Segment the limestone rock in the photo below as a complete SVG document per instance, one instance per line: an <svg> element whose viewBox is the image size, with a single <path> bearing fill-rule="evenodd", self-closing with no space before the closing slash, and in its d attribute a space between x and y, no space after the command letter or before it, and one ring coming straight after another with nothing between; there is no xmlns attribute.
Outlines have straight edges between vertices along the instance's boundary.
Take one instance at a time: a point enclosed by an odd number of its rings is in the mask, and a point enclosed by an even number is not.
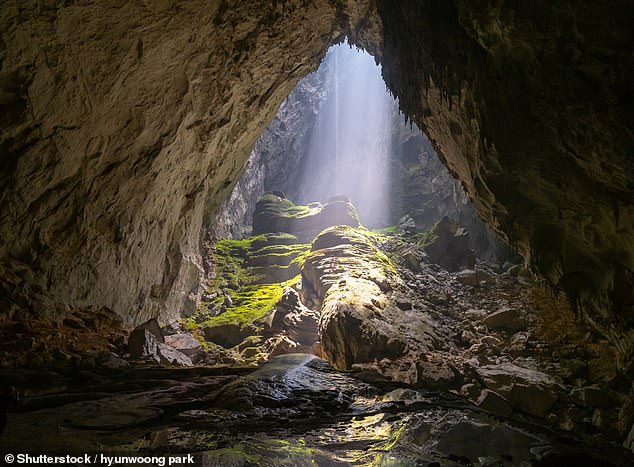
<svg viewBox="0 0 634 467"><path fill-rule="evenodd" d="M436 357L431 355L416 364L418 373L417 384L426 389L448 389L456 386L460 382L458 371L449 363L440 356Z"/></svg>
<svg viewBox="0 0 634 467"><path fill-rule="evenodd" d="M232 188L256 139L296 81L314 69L332 43L347 35L354 43L369 50L384 64L383 77L405 113L425 130L488 224L519 248L533 270L566 294L628 360L633 353L632 306L634 299L634 211L632 207L632 138L630 30L634 15L628 1L587 2L578 10L565 2L498 3L448 2L327 2L241 2L228 8L225 2L128 2L115 9L101 3L36 2L31 0L4 4L0 18L2 49L0 146L4 153L1 172L0 279L9 301L50 316L58 304L106 306L134 325L152 316L173 317L182 310L192 314L201 292L203 228Z"/></svg>
<svg viewBox="0 0 634 467"><path fill-rule="evenodd" d="M559 385L552 377L542 372L521 367L511 363L501 363L503 364L481 366L475 370L486 386L486 387L502 396L514 406L527 413L538 416L544 416L556 401L558 397Z"/></svg>
<svg viewBox="0 0 634 467"><path fill-rule="evenodd" d="M357 363L364 363L383 358L394 359L402 356L407 345L401 333L397 332L388 318L390 308L399 309L394 305L388 305L384 296L398 280L390 261L372 243L368 235L361 230L343 226L326 229L312 243L311 254L306 257L302 270L303 284L306 290L315 295L317 301L322 302L319 332L322 351L326 359L337 369L346 369Z"/></svg>
<svg viewBox="0 0 634 467"><path fill-rule="evenodd" d="M189 357L183 353L176 350L158 339L156 335L152 333L151 328L141 328L135 334L130 347L131 354L136 357L149 357L157 363L163 365L186 366L192 366L193 363Z"/></svg>
<svg viewBox="0 0 634 467"><path fill-rule="evenodd" d="M238 323L229 323L215 326L203 327L203 331L206 339L211 342L218 344L225 348L230 348L237 345L250 335L254 333L254 329L244 328Z"/></svg>
<svg viewBox="0 0 634 467"><path fill-rule="evenodd" d="M457 223L445 217L431 230L430 237L426 243L424 250L431 261L441 266L445 269L452 272L462 269L473 268L475 264L475 256L470 247L469 240L469 233L463 228L459 227Z"/></svg>
<svg viewBox="0 0 634 467"><path fill-rule="evenodd" d="M349 369L354 363L369 362L382 358L395 359L402 355L407 345L399 336L390 323L381 318L381 310L373 302L379 301L381 296L381 290L375 283L362 279L348 278L343 288L335 284L329 291L321 311L322 315L320 323L320 339L323 353L326 359L337 369Z"/></svg>
<svg viewBox="0 0 634 467"><path fill-rule="evenodd" d="M273 317L271 327L271 333L282 332L288 335L290 340L303 346L310 346L315 345L318 339L318 333L319 313L309 309L302 304L299 298L299 294L288 286L284 291L282 296L276 305L276 310Z"/></svg>
<svg viewBox="0 0 634 467"><path fill-rule="evenodd" d="M182 332L180 325L177 320L173 322L165 325L161 327L161 331L164 336L168 336L176 334Z"/></svg>
<svg viewBox="0 0 634 467"><path fill-rule="evenodd" d="M304 206L296 206L289 200L278 196L272 193L267 193L258 200L253 217L253 231L254 235L265 233L284 232L299 236L303 238L310 238L328 227L339 225L359 226L359 220L355 209L347 197L333 197L326 205Z"/></svg>
<svg viewBox="0 0 634 467"><path fill-rule="evenodd" d="M157 320L154 318L138 326L132 331L128 339L128 349L131 355L137 357L143 355L151 354L150 349L154 347L154 340L159 343L164 343L165 341L161 328ZM153 336L151 340L149 336Z"/></svg>
<svg viewBox="0 0 634 467"><path fill-rule="evenodd" d="M496 392L486 389L484 389L480 394L476 402L477 406L487 411L505 416L509 416L512 412L512 407L506 399Z"/></svg>
<svg viewBox="0 0 634 467"><path fill-rule="evenodd" d="M503 308L487 316L483 321L484 324L491 329L503 330L513 333L526 329L526 324L519 310L512 308Z"/></svg>
<svg viewBox="0 0 634 467"><path fill-rule="evenodd" d="M182 366L193 366L192 360L188 356L181 352L163 343L158 343L156 350L156 357L158 357L158 362L163 365Z"/></svg>
<svg viewBox="0 0 634 467"><path fill-rule="evenodd" d="M190 357L198 353L203 350L203 346L197 339L193 337L191 333L178 333L180 334L169 335L165 337L165 343L176 350Z"/></svg>

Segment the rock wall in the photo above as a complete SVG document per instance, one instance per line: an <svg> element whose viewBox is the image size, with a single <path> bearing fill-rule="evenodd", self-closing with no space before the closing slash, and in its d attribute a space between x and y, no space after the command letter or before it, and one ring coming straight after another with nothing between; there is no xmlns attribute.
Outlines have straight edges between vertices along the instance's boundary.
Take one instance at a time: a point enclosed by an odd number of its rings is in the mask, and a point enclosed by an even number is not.
<svg viewBox="0 0 634 467"><path fill-rule="evenodd" d="M627 354L634 345L632 331L634 292L634 167L630 156L634 143L632 132L633 113L631 85L634 69L631 51L634 10L628 2L515 2L474 4L467 1L442 2L433 0L421 2L377 2L384 34L380 43L366 42L382 62L386 83L399 97L403 110L415 120L438 147L452 172L461 180L481 217L521 250L533 268L553 286L566 292L578 310Z"/></svg>
<svg viewBox="0 0 634 467"><path fill-rule="evenodd" d="M335 27L335 10L326 2L233 2L221 1L99 2L60 6L54 2L30 1L4 5L0 16L1 32L2 146L0 275L2 295L9 298L3 307L11 317L23 306L44 314L68 304L108 306L131 322L159 315L177 315L182 308L192 309L199 294L201 226L229 192L257 137L300 77L312 72L339 33Z"/></svg>
<svg viewBox="0 0 634 467"><path fill-rule="evenodd" d="M387 86L399 97L403 110L426 132L487 222L521 249L534 268L552 285L565 291L584 315L626 353L633 347L634 231L633 105L634 60L631 51L634 11L630 1L472 2L465 0L286 1L96 2L74 4L29 0L4 4L0 14L0 84L2 169L0 179L0 272L4 319L25 307L44 313L68 304L107 306L132 322L157 314L174 314L195 304L198 289L201 227L228 194L258 136L298 80L314 70L330 44L347 34L352 43L365 47L381 61Z"/></svg>

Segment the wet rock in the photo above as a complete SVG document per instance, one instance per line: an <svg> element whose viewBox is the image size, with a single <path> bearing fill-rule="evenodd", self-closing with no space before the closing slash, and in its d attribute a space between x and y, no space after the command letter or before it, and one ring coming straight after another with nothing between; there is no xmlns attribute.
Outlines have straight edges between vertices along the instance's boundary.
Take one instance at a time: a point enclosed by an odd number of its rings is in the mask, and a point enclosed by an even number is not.
<svg viewBox="0 0 634 467"><path fill-rule="evenodd" d="M131 355L137 357L151 353L150 350L156 346L153 340L160 343L164 343L165 341L161 328L158 322L154 317L146 322L139 325L132 331L128 339L128 349ZM151 335L153 339L149 339Z"/></svg>
<svg viewBox="0 0 634 467"><path fill-rule="evenodd" d="M514 464L520 465L531 458L531 448L540 439L503 423L488 423L471 420L464 420L447 427L440 440L437 447L441 452L450 453L461 458L466 459L461 464L473 463L482 457L492 457L498 462L511 458Z"/></svg>
<svg viewBox="0 0 634 467"><path fill-rule="evenodd" d="M507 331L515 333L526 328L526 324L520 312L514 308L505 307L497 311L486 317L483 321L484 324L491 329L495 329Z"/></svg>
<svg viewBox="0 0 634 467"><path fill-rule="evenodd" d="M521 367L511 363L503 363L498 365L487 365L476 368L477 373L487 388L499 394L507 400L514 406L527 413L542 417L553 405L558 398L559 385L551 376L541 372Z"/></svg>
<svg viewBox="0 0 634 467"><path fill-rule="evenodd" d="M254 372L228 384L215 395L215 405L230 410L243 411L248 408L260 407L264 410L280 410L305 411L311 414L340 410L349 405L351 391L359 387L359 383L346 376L333 372L331 367L324 361L314 355L300 354L286 354L274 358Z"/></svg>

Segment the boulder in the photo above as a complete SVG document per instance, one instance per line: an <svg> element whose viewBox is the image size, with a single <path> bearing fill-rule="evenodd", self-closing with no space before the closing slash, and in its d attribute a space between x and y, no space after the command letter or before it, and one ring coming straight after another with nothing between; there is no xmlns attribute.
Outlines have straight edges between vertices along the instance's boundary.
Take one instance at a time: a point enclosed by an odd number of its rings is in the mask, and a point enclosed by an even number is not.
<svg viewBox="0 0 634 467"><path fill-rule="evenodd" d="M182 330L178 321L174 321L174 322L167 324L161 328L162 333L164 336L168 336L176 334L182 332Z"/></svg>
<svg viewBox="0 0 634 467"><path fill-rule="evenodd" d="M475 404L482 409L492 413L507 416L511 415L512 411L512 406L506 399L496 392L484 388L481 392Z"/></svg>
<svg viewBox="0 0 634 467"><path fill-rule="evenodd" d="M177 334L169 335L165 337L165 343L171 347L186 355L190 357L202 351L203 347L199 340L198 340L190 333L181 333Z"/></svg>
<svg viewBox="0 0 634 467"><path fill-rule="evenodd" d="M355 227L360 225L356 210L347 197L343 196L332 197L325 205L296 206L289 200L272 193L267 193L258 200L253 217L253 234L257 235L265 233L284 232L296 235L302 238L310 238L328 227L338 225L347 225Z"/></svg>
<svg viewBox="0 0 634 467"><path fill-rule="evenodd" d="M424 247L424 251L430 260L436 264L451 272L457 271L463 269L473 269L476 257L469 244L469 236L468 232L454 221L444 217L432 230Z"/></svg>
<svg viewBox="0 0 634 467"><path fill-rule="evenodd" d="M276 310L273 317L271 327L271 332L275 333L280 332L284 332L290 340L304 346L311 346L317 343L318 337L318 333L319 313L309 309L300 302L299 294L293 289L287 286L276 306Z"/></svg>
<svg viewBox="0 0 634 467"><path fill-rule="evenodd" d="M166 344L162 343L158 343L156 350L156 357L158 357L158 362L163 365L184 366L192 366L193 364L191 359L186 355L178 351Z"/></svg>
<svg viewBox="0 0 634 467"><path fill-rule="evenodd" d="M514 333L525 329L526 325L525 321L520 312L514 308L505 307L493 313L485 318L482 323L491 329L508 331Z"/></svg>
<svg viewBox="0 0 634 467"><path fill-rule="evenodd" d="M495 392L506 399L515 407L525 412L542 418L557 400L560 386L552 377L542 372L521 367L511 363L500 363L502 364L479 366L476 371L486 388Z"/></svg>
<svg viewBox="0 0 634 467"><path fill-rule="evenodd" d="M570 395L571 399L580 405L592 408L607 408L620 405L621 402L615 391L595 385L592 385L579 388L573 389Z"/></svg>
<svg viewBox="0 0 634 467"><path fill-rule="evenodd" d="M393 326L382 318L380 303L381 289L374 283L365 279L347 278L343 285L335 285L330 289L322 307L319 334L324 357L338 370L349 369L355 363L371 362L385 358L394 360L403 355L407 345Z"/></svg>
<svg viewBox="0 0 634 467"><path fill-rule="evenodd" d="M148 354L148 351L152 349L155 345L150 336L157 342L164 343L165 341L161 328L158 322L154 317L146 322L139 325L132 331L128 339L128 350L132 356L137 357Z"/></svg>
<svg viewBox="0 0 634 467"><path fill-rule="evenodd" d="M422 387L428 389L447 389L455 386L459 381L459 374L455 367L440 356L428 355L425 359L417 363L416 367L418 372L417 383Z"/></svg>
<svg viewBox="0 0 634 467"><path fill-rule="evenodd" d="M142 338L140 332L136 334L133 342L134 356L139 357L149 357L157 363L165 365L186 366L192 366L193 363L189 357L166 344L158 340L156 336L148 329L142 329Z"/></svg>

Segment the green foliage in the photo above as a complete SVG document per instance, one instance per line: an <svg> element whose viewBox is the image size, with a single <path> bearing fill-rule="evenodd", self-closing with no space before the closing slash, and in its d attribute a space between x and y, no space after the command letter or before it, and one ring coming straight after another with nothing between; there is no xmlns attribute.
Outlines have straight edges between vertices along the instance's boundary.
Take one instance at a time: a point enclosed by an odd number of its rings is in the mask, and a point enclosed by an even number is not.
<svg viewBox="0 0 634 467"><path fill-rule="evenodd" d="M211 440L208 446L211 450L205 453L205 457L227 464L238 465L235 460L239 459L251 465L293 466L314 465L313 456L313 449L307 446L303 439L296 440L287 440L271 438L267 436L259 435L241 441L231 446L216 450L217 443Z"/></svg>
<svg viewBox="0 0 634 467"><path fill-rule="evenodd" d="M233 302L231 306L227 307L226 311L219 315L202 322L200 325L210 327L229 324L237 324L243 327L255 323L269 314L272 310L277 302L281 297L285 287L298 280L298 277L290 281L279 283L247 286L240 291L230 291L230 295Z"/></svg>
<svg viewBox="0 0 634 467"><path fill-rule="evenodd" d="M394 226L390 226L380 229L374 229L370 232L383 235L389 236L397 234L399 230L397 226L393 225Z"/></svg>
<svg viewBox="0 0 634 467"><path fill-rule="evenodd" d="M437 236L437 227L438 223L436 223L429 231L425 231L417 233L414 237L417 246L422 249L436 240Z"/></svg>

